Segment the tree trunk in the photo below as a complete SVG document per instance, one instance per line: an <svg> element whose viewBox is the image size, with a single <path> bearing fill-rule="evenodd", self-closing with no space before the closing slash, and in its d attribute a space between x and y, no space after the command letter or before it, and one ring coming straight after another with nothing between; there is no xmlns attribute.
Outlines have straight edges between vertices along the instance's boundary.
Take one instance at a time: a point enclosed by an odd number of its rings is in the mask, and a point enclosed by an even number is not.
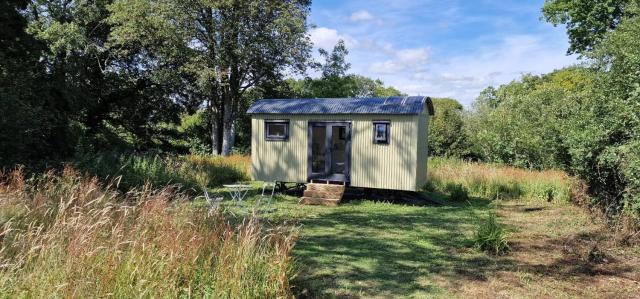
<svg viewBox="0 0 640 299"><path fill-rule="evenodd" d="M211 155L219 155L221 148L221 124L220 120L221 120L218 110L214 105L214 100L209 101L209 106L207 110L209 114L210 127L211 149Z"/></svg>
<svg viewBox="0 0 640 299"><path fill-rule="evenodd" d="M213 112L211 112L210 122L211 128L210 134L211 138L211 143L212 155L219 155L218 138L219 140L218 127L216 119L216 118L213 114Z"/></svg>
<svg viewBox="0 0 640 299"><path fill-rule="evenodd" d="M234 138L233 137L234 132L233 127L233 125L229 123L224 123L223 134L223 138L222 155L225 156L229 156L231 153L233 145Z"/></svg>
<svg viewBox="0 0 640 299"><path fill-rule="evenodd" d="M234 120L231 125L230 141L229 142L231 146L231 150L233 150L234 145L235 147L236 133L236 121Z"/></svg>
<svg viewBox="0 0 640 299"><path fill-rule="evenodd" d="M231 97L227 95L224 99L222 121L223 126L222 154L224 156L229 156L233 147L233 143L235 138L233 136L235 132L233 124L234 120L232 107L233 105Z"/></svg>
<svg viewBox="0 0 640 299"><path fill-rule="evenodd" d="M219 156L222 152L223 138L221 138L223 135L223 124L222 117L220 116L218 116L216 120L217 126L217 133L218 135L216 147L217 153Z"/></svg>

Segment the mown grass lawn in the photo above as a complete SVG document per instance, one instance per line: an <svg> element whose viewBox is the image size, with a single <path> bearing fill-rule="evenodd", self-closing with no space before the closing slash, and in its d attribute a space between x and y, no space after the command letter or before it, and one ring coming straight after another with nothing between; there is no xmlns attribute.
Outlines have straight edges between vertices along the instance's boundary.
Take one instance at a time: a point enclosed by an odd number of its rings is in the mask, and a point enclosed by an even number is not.
<svg viewBox="0 0 640 299"><path fill-rule="evenodd" d="M297 198L289 196L278 196L273 205L274 210L264 214L267 219L278 222L288 221L300 225L300 236L293 252L301 271L294 282L296 294L303 297L383 297L398 296L420 297L449 294L436 283L435 277L455 277L461 271L487 261L484 254L471 250L472 244L471 237L479 220L483 218L491 208L488 200L475 199L469 202L453 203L437 206L426 202L422 205L371 201L367 200L347 200L337 207L311 206L297 205ZM455 253L462 251L469 252L464 256ZM227 202L234 212L239 211ZM255 203L255 197L248 202Z"/></svg>
<svg viewBox="0 0 640 299"><path fill-rule="evenodd" d="M364 199L347 200L337 207L310 206L298 205L296 197L277 195L270 209L263 210L260 214L263 220L279 224L285 222L300 226L299 237L293 252L299 271L293 282L294 293L303 298L378 298L401 297L409 298L492 297L499 296L528 298L541 296L592 297L603 294L626 297L640 291L640 270L637 247L618 250L602 244L603 225L592 220L584 210L569 203L526 200L493 201L475 197L465 202L451 202L442 195L433 193L428 196L439 198L443 205L372 201ZM494 256L475 250L472 239L477 226L491 212L497 212L500 221L507 224L512 251L503 256ZM606 263L590 262L587 257L593 244L600 244L601 248L610 259ZM223 206L240 217L242 211L226 200ZM248 197L249 207L258 199L256 195Z"/></svg>
<svg viewBox="0 0 640 299"><path fill-rule="evenodd" d="M434 274L453 275L456 267L463 266L472 266L474 259L461 259L451 252L470 246L470 240L477 214L483 214L487 209L487 202L477 201L472 208L464 204L439 207L429 206L410 206L398 204L363 201L353 201L334 209L320 208L315 216L301 221L303 227L300 239L294 253L305 267L300 278L301 283L299 287L308 289L314 296L325 295L354 295L387 297L400 294L407 296L422 297L428 294L436 294L444 292L433 281Z"/></svg>

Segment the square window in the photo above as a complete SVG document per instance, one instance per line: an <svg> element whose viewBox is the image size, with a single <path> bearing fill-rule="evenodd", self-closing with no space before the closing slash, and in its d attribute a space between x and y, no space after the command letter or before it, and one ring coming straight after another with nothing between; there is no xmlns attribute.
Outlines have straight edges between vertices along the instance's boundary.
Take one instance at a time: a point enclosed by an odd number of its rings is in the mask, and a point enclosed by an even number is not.
<svg viewBox="0 0 640 299"><path fill-rule="evenodd" d="M289 130L289 120L269 120L265 122L265 139L269 141L279 141L288 140Z"/></svg>
<svg viewBox="0 0 640 299"><path fill-rule="evenodd" d="M376 121L373 123L374 127L374 137L373 139L374 143L381 144L389 144L390 138L390 122L388 121Z"/></svg>

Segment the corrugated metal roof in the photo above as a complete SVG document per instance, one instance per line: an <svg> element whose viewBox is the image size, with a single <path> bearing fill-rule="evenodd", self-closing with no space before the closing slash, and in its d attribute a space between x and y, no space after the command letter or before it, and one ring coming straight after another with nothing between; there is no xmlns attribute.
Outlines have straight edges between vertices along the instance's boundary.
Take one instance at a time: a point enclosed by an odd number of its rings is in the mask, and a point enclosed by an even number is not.
<svg viewBox="0 0 640 299"><path fill-rule="evenodd" d="M254 102L252 106L248 109L247 113L252 114L396 114L420 114L425 108L425 102L430 115L433 115L433 106L429 97L419 96L412 96L410 97L363 98L334 98L290 99L261 99Z"/></svg>

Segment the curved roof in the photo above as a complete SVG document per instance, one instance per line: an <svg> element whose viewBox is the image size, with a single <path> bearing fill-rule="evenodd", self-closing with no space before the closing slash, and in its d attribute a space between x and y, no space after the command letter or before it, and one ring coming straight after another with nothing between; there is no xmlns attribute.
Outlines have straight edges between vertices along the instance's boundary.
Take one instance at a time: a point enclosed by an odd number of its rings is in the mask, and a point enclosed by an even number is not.
<svg viewBox="0 0 640 299"><path fill-rule="evenodd" d="M420 114L426 107L431 116L434 112L431 98L422 96L411 96L409 97L362 98L318 98L296 99L261 99L254 102L247 112L250 114L393 114L400 115L405 114L409 115Z"/></svg>

